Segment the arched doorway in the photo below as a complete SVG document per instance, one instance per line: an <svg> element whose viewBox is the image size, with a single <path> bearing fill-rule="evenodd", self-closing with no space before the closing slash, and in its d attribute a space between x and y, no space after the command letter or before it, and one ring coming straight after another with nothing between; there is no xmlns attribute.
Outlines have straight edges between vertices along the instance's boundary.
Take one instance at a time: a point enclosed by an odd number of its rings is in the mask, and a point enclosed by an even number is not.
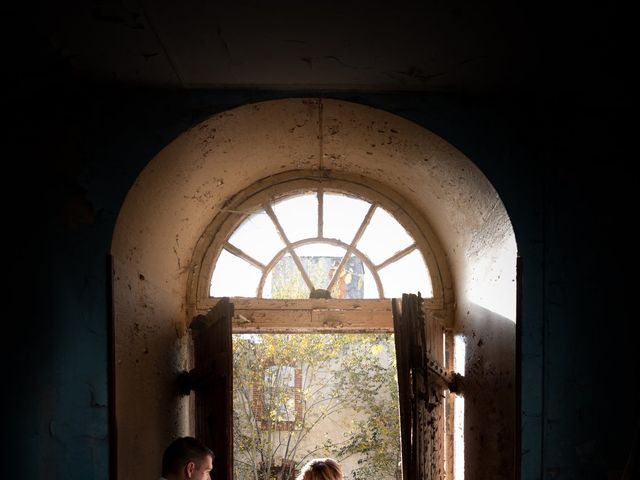
<svg viewBox="0 0 640 480"><path fill-rule="evenodd" d="M177 373L189 367L187 325L191 318L189 280L198 264L196 253L199 239L233 196L276 174L300 175L300 171L333 172L337 177L359 178L366 186L377 185L397 196L426 222L441 275L441 299L452 311L451 326L466 341L467 395L474 398L465 404L465 462L476 478L508 478L513 471L512 442L515 430L515 239L509 218L495 190L470 160L442 139L413 123L389 113L352 103L322 99L289 99L248 105L217 115L184 133L150 161L130 191L119 215L112 246L115 270L114 287L116 326L116 412L118 423L118 471L121 479L135 473L154 476L163 447L172 436L188 433L188 402L178 396L173 384ZM131 455L135 445L146 444L143 455Z"/></svg>

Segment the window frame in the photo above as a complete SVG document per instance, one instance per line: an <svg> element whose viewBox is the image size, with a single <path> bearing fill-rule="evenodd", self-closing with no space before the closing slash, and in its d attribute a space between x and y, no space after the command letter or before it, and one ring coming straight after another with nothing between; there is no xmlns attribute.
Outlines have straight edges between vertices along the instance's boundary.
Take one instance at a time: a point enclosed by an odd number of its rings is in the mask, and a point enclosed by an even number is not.
<svg viewBox="0 0 640 480"><path fill-rule="evenodd" d="M218 260L224 251L260 271L260 277L256 286L255 299L274 298L265 295L265 285L269 277L286 257L290 258L296 271L312 295L303 298L346 298L329 296L352 257L356 258L369 273L374 281L376 296L366 298L392 298L385 295L385 283L383 279L385 269L416 253L424 257L417 243L412 237L408 236L409 243L400 243L396 251L377 262L365 245L363 250L361 240L366 237L373 220L380 210L382 215L389 215L398 227L405 230L404 226L379 203L355 196L348 192L341 192L319 188L293 193L282 197L265 201L257 210L247 213L227 240L223 242L217 255L212 277L218 272ZM327 217L323 207L326 194L356 199L367 205L367 211L363 216L354 219L353 226L357 227L348 239L328 236L324 236L324 227ZM274 251L268 261L260 260L247 248L233 243L232 238L238 230L242 229L245 222L256 215L266 215L270 219L273 231L280 238L282 247ZM296 240L289 238L288 229L283 226L284 217L276 211L279 203L283 201L294 201L302 196L315 200L317 211L317 222L315 234ZM323 245L340 248L344 253L336 258L339 262L326 287L316 284L310 273L304 265L303 256L298 252L301 247ZM428 279L430 287L431 280L426 263L423 263ZM225 292L222 296L212 295L214 298L232 294ZM280 297L280 299L293 299L298 297ZM242 295L231 295L235 298Z"/></svg>
<svg viewBox="0 0 640 480"><path fill-rule="evenodd" d="M444 276L433 246L437 241L428 222L412 205L394 191L361 176L318 171L291 171L260 180L230 198L207 227L195 248L192 264L189 270L190 280L188 307L192 314L206 312L221 299L209 295L211 278L220 252L231 235L246 218L267 202L273 202L292 195L304 193L321 188L326 192L338 193L359 198L380 206L395 218L410 234L423 257L431 280L432 296L424 299L428 308L453 311L452 305L444 299L452 295L444 286ZM265 299L242 297L231 297L236 309L233 326L233 333L319 332L392 332L393 328L389 299Z"/></svg>
<svg viewBox="0 0 640 480"><path fill-rule="evenodd" d="M295 431L302 420L303 411L302 394L302 369L296 365L280 365L272 364L264 367L262 371L261 379L264 379L264 373L268 368L276 366L281 367L288 367L294 369L294 386L291 387L294 397L294 402L295 416L294 420L275 420L271 426L269 424L271 420L265 419L264 404L265 394L264 381L252 383L252 402L253 414L258 421L259 426L263 430L273 429L275 431Z"/></svg>

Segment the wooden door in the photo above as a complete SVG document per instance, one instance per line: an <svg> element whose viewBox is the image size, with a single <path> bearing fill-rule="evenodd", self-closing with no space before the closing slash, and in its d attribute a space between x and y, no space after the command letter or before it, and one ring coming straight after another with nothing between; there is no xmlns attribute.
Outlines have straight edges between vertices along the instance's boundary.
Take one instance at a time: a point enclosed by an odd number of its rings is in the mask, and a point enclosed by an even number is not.
<svg viewBox="0 0 640 480"><path fill-rule="evenodd" d="M445 478L445 445L444 392L447 387L447 375L444 369L443 331L440 320L425 309L420 295L404 294L401 303L396 299L392 300L398 374L402 455L402 472L404 480L439 480Z"/></svg>
<svg viewBox="0 0 640 480"><path fill-rule="evenodd" d="M233 441L232 390L233 386L232 371L232 350L231 323L235 308L228 298L223 298L205 315L199 315L194 318L190 326L194 344L194 352L195 368L189 372L189 388L195 392L195 407L196 437L214 451L215 456L211 478L218 480L231 480L233 468Z"/></svg>

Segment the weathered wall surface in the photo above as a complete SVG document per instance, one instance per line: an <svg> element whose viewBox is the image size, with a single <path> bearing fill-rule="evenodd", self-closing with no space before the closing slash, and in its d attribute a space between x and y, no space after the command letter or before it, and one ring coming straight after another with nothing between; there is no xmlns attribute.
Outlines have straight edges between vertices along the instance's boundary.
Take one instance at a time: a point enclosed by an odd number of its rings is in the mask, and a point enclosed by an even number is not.
<svg viewBox="0 0 640 480"><path fill-rule="evenodd" d="M500 312L510 320L492 325L499 333L483 348L493 365L514 383L515 345L515 241L509 219L497 194L477 167L458 150L425 128L382 110L330 99L289 99L248 105L219 114L191 128L159 153L140 174L127 197L117 221L112 248L116 264L115 297L116 372L119 472L123 477L144 469L152 473L153 463L142 464L132 448L141 442L152 446L157 438L168 442L172 435L183 434L186 424L182 408L177 411L162 406L173 404L171 396L159 397L158 392L169 394L170 375L185 368L186 348L168 348L168 337L187 323L184 300L188 295L187 274L199 265L190 263L197 240L228 198L262 178L292 170L326 169L332 172L361 176L363 184L374 179L382 188L397 192L422 218L422 226L435 258L440 299L446 304L454 304L453 290L460 307L481 302L487 307L482 319L474 319L478 333ZM506 412L481 426L488 437L504 436L505 442L514 443L514 389L493 391L485 396L471 396L475 391L468 391L467 414L484 419L488 398L499 403ZM472 471L482 462L487 477L506 478L513 474L513 454L504 449L489 450L468 431L466 463ZM474 372L474 381L483 386L490 372L480 369ZM457 308L453 328L462 329L464 316ZM133 397L147 409L147 414L130 407ZM176 424L175 430L161 428L166 424ZM161 455L161 445L156 445L155 457ZM140 337L141 328L149 333Z"/></svg>
<svg viewBox="0 0 640 480"><path fill-rule="evenodd" d="M637 362L633 360L637 328L631 320L630 304L621 299L631 295L630 273L634 266L625 226L632 217L633 190L625 162L632 150L628 113L622 108L549 98L537 104L532 100L517 99L511 102L435 95L343 93L331 95L388 110L425 127L446 140L472 160L496 188L512 222L524 264L522 324L523 478L602 478L624 466L639 401L632 393L609 396L613 390L638 380ZM17 152L6 178L24 180L25 194L6 204L21 204L9 219L17 235L11 240L25 248L11 259L16 271L17 300L28 308L25 315L7 326L5 338L12 339L4 352L12 394L5 394L5 412L9 412L6 453L19 462L22 475L38 478L107 478L107 334L104 256L109 250L116 217L131 186L146 164L181 132L210 115L247 102L296 95L296 92L247 92L132 93L70 87L62 90L51 89L25 101L10 133L10 144ZM175 345L177 333L163 333L167 345ZM486 343L469 355L479 359ZM167 278L150 279L154 288ZM155 455L149 454L144 461L153 464ZM496 415L509 414L497 405ZM150 355L137 348L140 358Z"/></svg>

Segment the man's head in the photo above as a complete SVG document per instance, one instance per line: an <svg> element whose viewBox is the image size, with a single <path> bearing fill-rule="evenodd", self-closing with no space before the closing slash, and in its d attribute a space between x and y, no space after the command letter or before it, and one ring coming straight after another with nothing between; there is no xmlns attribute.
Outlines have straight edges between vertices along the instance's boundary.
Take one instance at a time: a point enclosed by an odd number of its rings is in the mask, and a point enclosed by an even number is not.
<svg viewBox="0 0 640 480"><path fill-rule="evenodd" d="M211 450L193 437L182 437L173 441L165 450L162 460L162 476L170 480L182 480L186 479L199 480L210 480L209 472L211 471L214 455Z"/></svg>

